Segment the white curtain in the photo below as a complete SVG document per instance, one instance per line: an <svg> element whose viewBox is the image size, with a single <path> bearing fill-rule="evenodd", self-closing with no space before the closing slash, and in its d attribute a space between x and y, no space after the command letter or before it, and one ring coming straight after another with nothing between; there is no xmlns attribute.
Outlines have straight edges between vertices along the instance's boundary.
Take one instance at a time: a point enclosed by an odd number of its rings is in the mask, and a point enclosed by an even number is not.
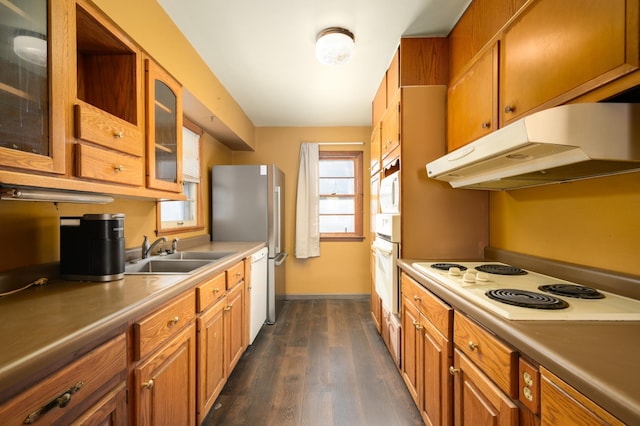
<svg viewBox="0 0 640 426"><path fill-rule="evenodd" d="M320 256L319 208L319 147L317 143L302 143L300 149L296 209L296 220L295 253L296 258L302 259Z"/></svg>

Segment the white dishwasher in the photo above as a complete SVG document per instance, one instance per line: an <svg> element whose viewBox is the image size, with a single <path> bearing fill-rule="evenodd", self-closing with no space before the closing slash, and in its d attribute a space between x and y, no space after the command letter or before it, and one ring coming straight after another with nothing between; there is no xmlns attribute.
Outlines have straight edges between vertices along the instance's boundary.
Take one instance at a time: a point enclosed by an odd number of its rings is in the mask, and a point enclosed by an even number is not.
<svg viewBox="0 0 640 426"><path fill-rule="evenodd" d="M252 344L255 338L266 320L267 312L267 272L268 248L265 247L251 256L251 273L249 290L250 306L250 339L249 344Z"/></svg>

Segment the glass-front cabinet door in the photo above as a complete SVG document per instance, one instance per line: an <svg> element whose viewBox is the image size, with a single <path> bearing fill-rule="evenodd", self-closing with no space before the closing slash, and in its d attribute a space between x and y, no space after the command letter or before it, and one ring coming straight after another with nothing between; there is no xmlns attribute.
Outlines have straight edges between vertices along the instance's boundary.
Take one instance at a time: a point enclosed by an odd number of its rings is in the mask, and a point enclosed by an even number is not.
<svg viewBox="0 0 640 426"><path fill-rule="evenodd" d="M146 122L147 130L147 187L155 189L182 193L182 89L179 83L165 71L148 58L145 62L146 80L147 118Z"/></svg>
<svg viewBox="0 0 640 426"><path fill-rule="evenodd" d="M0 0L0 168L54 173L65 173L65 134L63 78L65 71L66 32L64 26L68 18L68 2L64 0Z"/></svg>

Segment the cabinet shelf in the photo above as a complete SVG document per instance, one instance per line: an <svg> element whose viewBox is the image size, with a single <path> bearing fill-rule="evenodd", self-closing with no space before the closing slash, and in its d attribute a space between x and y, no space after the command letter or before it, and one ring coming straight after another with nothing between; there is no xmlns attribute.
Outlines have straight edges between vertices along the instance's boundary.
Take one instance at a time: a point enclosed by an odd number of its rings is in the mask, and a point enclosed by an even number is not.
<svg viewBox="0 0 640 426"><path fill-rule="evenodd" d="M155 143L155 147L156 149L167 153L173 153L174 151L174 150L164 145Z"/></svg>
<svg viewBox="0 0 640 426"><path fill-rule="evenodd" d="M26 19L31 20L32 20L31 16L23 10L10 1L8 0L0 0L0 5L4 6L16 14Z"/></svg>
<svg viewBox="0 0 640 426"><path fill-rule="evenodd" d="M26 100L30 101L34 101L35 99L32 95L24 91L7 84L0 82L0 90L4 91L5 92L19 97Z"/></svg>
<svg viewBox="0 0 640 426"><path fill-rule="evenodd" d="M163 111L169 114L174 115L175 113L172 109L168 107L159 101L157 100L155 100L155 106L159 108Z"/></svg>

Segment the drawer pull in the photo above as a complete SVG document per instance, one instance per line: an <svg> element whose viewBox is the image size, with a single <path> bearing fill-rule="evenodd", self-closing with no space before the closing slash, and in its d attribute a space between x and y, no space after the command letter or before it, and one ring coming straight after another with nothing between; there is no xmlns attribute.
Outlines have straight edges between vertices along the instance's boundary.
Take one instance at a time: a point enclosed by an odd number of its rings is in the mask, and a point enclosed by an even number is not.
<svg viewBox="0 0 640 426"><path fill-rule="evenodd" d="M77 392L81 389L84 383L81 380L74 385L70 388L58 396L53 399L48 403L32 413L27 416L23 423L26 424L32 424L36 421L43 415L55 407L64 408L70 403L72 395Z"/></svg>
<svg viewBox="0 0 640 426"><path fill-rule="evenodd" d="M218 293L219 291L220 293L220 288L215 288L213 291L214 294Z"/></svg>
<svg viewBox="0 0 640 426"><path fill-rule="evenodd" d="M118 166L114 166L114 171L119 172L124 171L124 166L122 165L116 165Z"/></svg>
<svg viewBox="0 0 640 426"><path fill-rule="evenodd" d="M231 310L232 309L232 305L229 305L225 307L224 310L224 311L228 311L227 312Z"/></svg>
<svg viewBox="0 0 640 426"><path fill-rule="evenodd" d="M476 344L472 341L469 341L468 346L471 351L476 351L474 350L478 348L478 344Z"/></svg>
<svg viewBox="0 0 640 426"><path fill-rule="evenodd" d="M179 317L177 316L171 319L167 322L167 326L170 328L177 324L179 321Z"/></svg>
<svg viewBox="0 0 640 426"><path fill-rule="evenodd" d="M142 383L142 387L149 390L153 389L154 385L155 384L153 379L150 379L149 381Z"/></svg>
<svg viewBox="0 0 640 426"><path fill-rule="evenodd" d="M508 114L514 112L516 108L515 107L514 105L508 105L504 107L504 112Z"/></svg>
<svg viewBox="0 0 640 426"><path fill-rule="evenodd" d="M481 126L483 129L487 129L490 128L490 122L486 121L484 122L482 122Z"/></svg>
<svg viewBox="0 0 640 426"><path fill-rule="evenodd" d="M422 300L419 296L415 295L414 296L414 301L419 301L421 302Z"/></svg>
<svg viewBox="0 0 640 426"><path fill-rule="evenodd" d="M114 138L119 139L124 137L124 133L121 129L120 131L114 131L113 134Z"/></svg>
<svg viewBox="0 0 640 426"><path fill-rule="evenodd" d="M419 322L415 321L413 321L413 324L416 329L417 330L421 330L423 328Z"/></svg>
<svg viewBox="0 0 640 426"><path fill-rule="evenodd" d="M461 371L453 366L450 366L449 369L449 373L453 376L454 376Z"/></svg>

